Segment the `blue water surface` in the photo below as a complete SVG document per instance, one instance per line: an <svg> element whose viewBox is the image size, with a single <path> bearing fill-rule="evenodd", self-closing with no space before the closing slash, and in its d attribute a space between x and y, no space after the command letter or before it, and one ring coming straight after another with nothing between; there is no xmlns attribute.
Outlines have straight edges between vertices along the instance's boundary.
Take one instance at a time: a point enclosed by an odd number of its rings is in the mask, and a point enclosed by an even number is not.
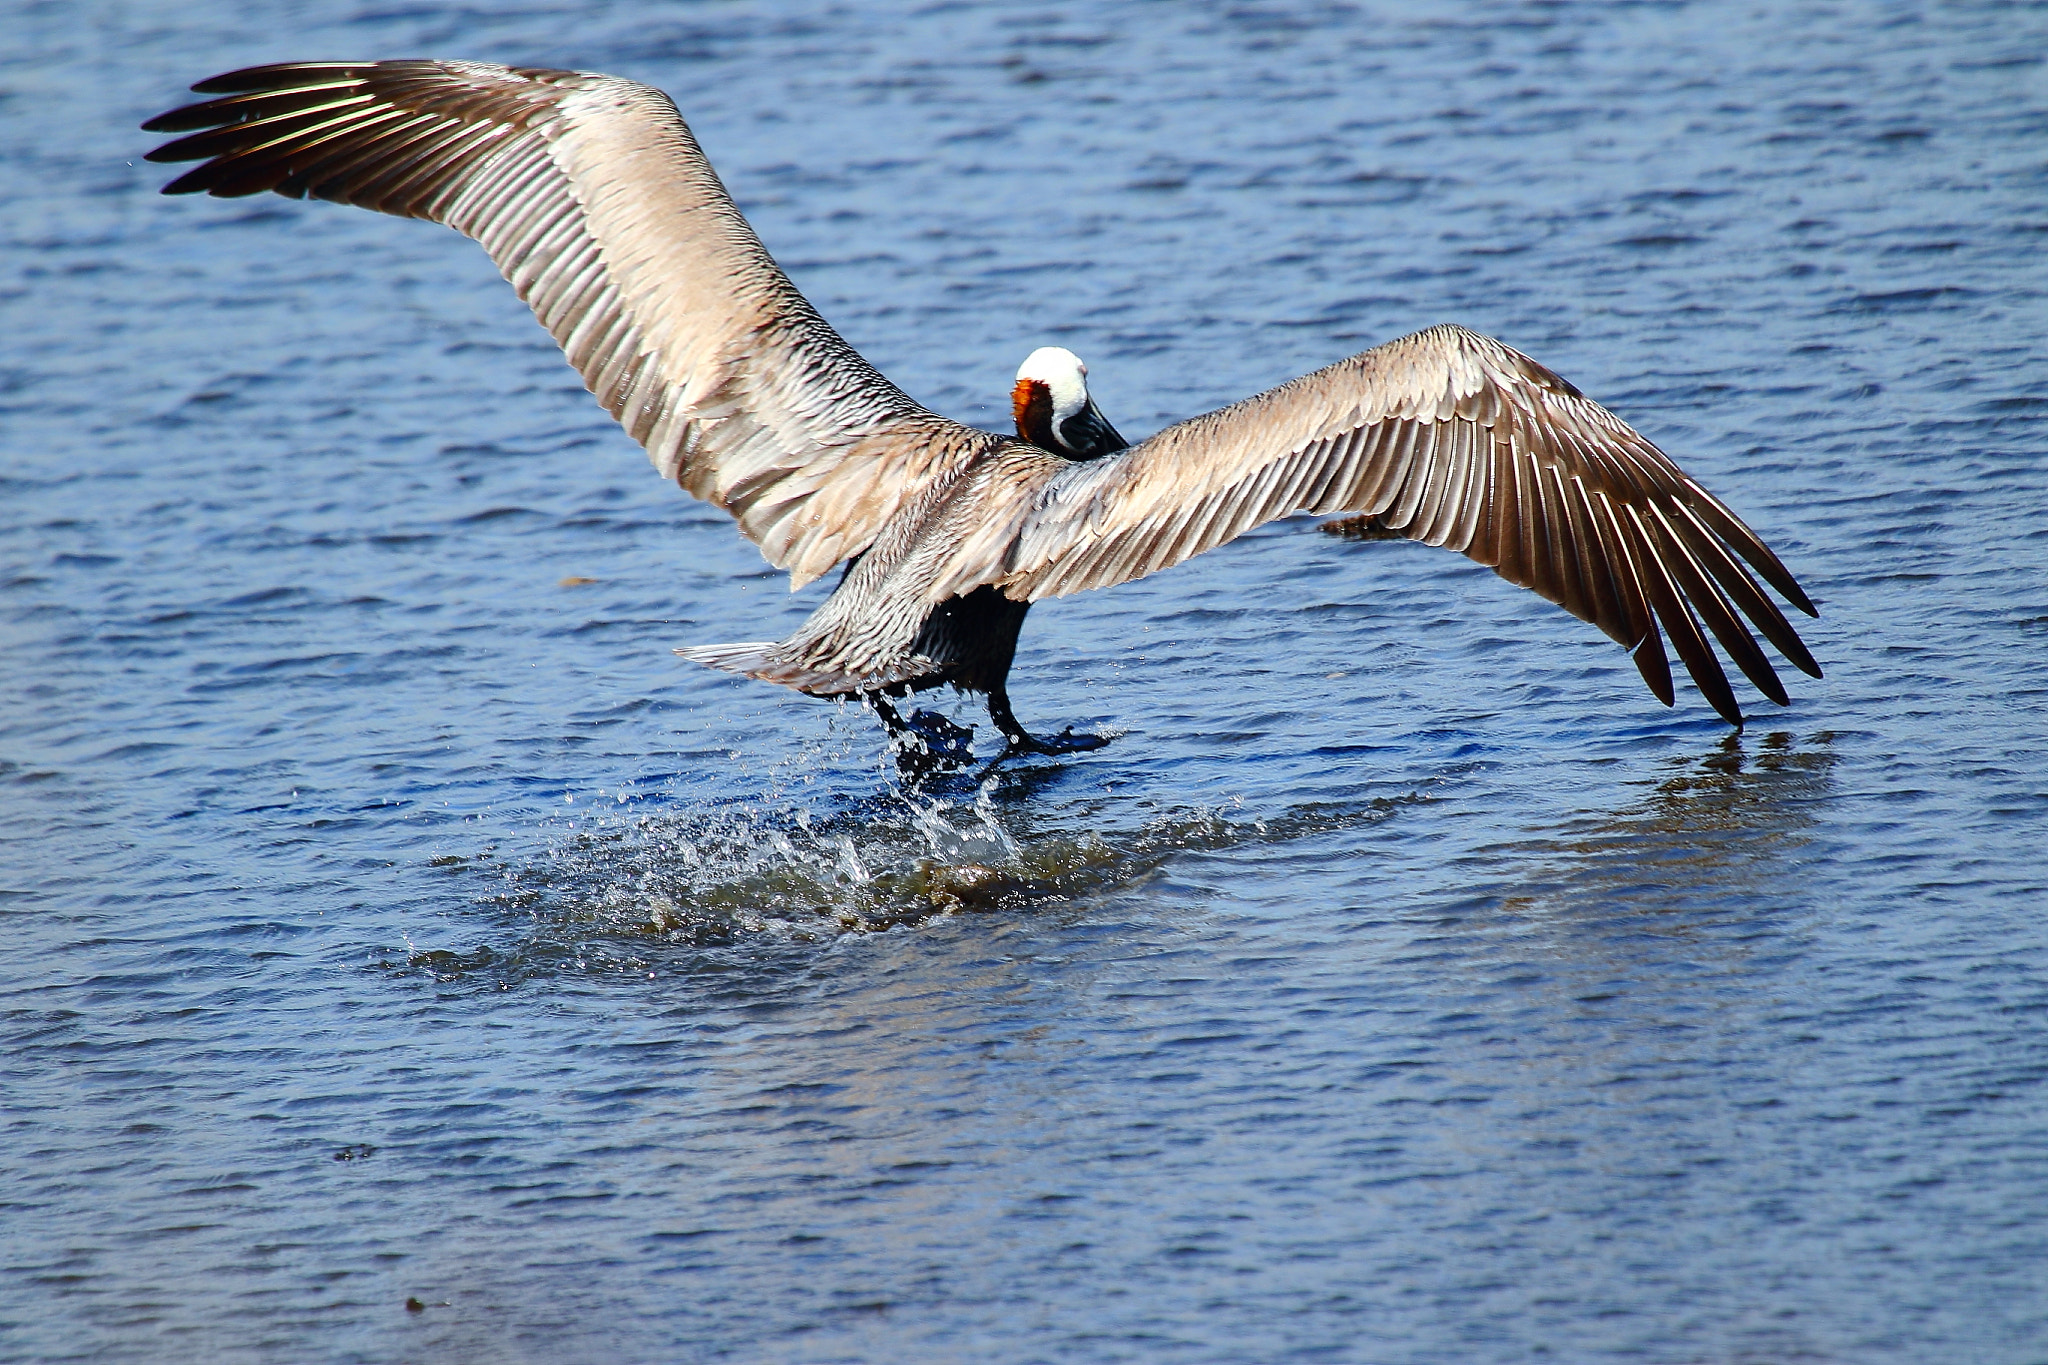
<svg viewBox="0 0 2048 1365"><path fill-rule="evenodd" d="M2048 108L2048 8L2038 3L1606 3L1601 0L997 4L0 0L0 1229L0 1357L47 1361L2048 1362ZM770 250L849 341L936 411L1000 428L1016 363L1041 343L1078 350L1109 416L1134 438L1430 323L1456 320L1527 350L1638 425L1772 541L1823 609L1804 631L1828 672L1731 732L1688 685L1666 711L1600 634L1461 558L1415 544L1347 544L1288 519L1164 575L1036 610L1013 682L1026 724L1116 732L1108 749L919 794L896 785L871 717L678 661L671 647L784 633L830 584L792 595L724 516L656 478L473 245L442 229L315 202L163 198L140 124L209 73L276 59L454 56L617 72L670 90Z"/></svg>

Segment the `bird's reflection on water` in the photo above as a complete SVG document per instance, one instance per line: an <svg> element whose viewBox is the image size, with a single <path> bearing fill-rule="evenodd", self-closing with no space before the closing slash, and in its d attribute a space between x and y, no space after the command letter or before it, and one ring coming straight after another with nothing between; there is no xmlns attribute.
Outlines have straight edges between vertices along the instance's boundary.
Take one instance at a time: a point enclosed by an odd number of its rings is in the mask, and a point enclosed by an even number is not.
<svg viewBox="0 0 2048 1365"><path fill-rule="evenodd" d="M1576 911L1597 919L1616 909L1629 913L1738 908L1748 914L1769 906L1797 872L1801 849L1832 786L1833 736L1823 731L1803 739L1776 730L1755 738L1737 731L1726 735L1710 752L1667 759L1664 772L1643 796L1610 814L1583 819L1537 838L1484 847L1480 855L1514 867L1515 884L1489 887L1510 911L1561 913Z"/></svg>
<svg viewBox="0 0 2048 1365"><path fill-rule="evenodd" d="M1416 1150L1506 1171L1532 1202L1556 1201L1558 1172L1646 1183L1642 1193L1681 1208L1747 1199L1783 1172L1724 1168L1732 1128L1757 1108L1784 1104L1801 1089L1804 1063L1756 1040L1790 1041L1800 1004L1787 985L1806 942L1805 862L1834 790L1833 735L1729 734L1707 751L1669 758L1637 799L1543 836L1479 848L1460 863L1491 866L1436 924L1379 951L1406 957L1376 988L1440 1003L1404 1018L1389 1042L1388 1055L1416 1068L1415 1094L1456 1095L1494 1115L1436 1129ZM1627 1215L1597 1202L1578 1212L1609 1222ZM1426 988L1431 977L1458 983L1448 996Z"/></svg>

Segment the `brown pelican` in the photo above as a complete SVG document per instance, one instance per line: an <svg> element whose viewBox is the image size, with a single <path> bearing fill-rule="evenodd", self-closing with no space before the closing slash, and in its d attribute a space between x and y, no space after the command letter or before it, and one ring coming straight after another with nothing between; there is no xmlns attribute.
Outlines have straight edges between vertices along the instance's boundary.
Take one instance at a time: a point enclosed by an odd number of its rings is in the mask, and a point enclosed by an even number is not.
<svg viewBox="0 0 2048 1365"><path fill-rule="evenodd" d="M1128 446L1088 398L1085 369L1071 353L1048 347L1027 359L1012 395L1019 438L972 429L917 405L850 348L788 281L729 198L670 99L636 82L586 72L416 60L268 65L213 77L192 88L213 98L153 118L146 130L192 134L151 151L150 161L204 161L164 191L324 198L443 223L481 242L602 403L683 490L724 508L796 588L848 561L838 588L788 640L684 648L685 657L815 695L865 698L900 737L905 726L887 699L943 684L984 693L1009 755L1099 748L1097 735L1034 738L1014 718L1005 686L1021 624L1032 602L1145 577L1291 512L1363 514L1373 527L1460 552L1592 623L1629 651L1651 692L1673 704L1665 633L1707 700L1733 725L1742 717L1707 633L1772 701L1788 698L1744 617L1802 671L1821 676L1808 650L1742 561L1803 612L1818 613L1776 555L1737 516L1625 423L1516 349L1454 325L1432 326Z"/></svg>

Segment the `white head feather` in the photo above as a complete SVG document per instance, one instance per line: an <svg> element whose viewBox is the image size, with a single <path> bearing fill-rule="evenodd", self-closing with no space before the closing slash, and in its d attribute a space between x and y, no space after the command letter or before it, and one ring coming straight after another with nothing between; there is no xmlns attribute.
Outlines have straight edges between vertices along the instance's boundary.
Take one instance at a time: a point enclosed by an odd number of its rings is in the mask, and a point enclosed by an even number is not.
<svg viewBox="0 0 2048 1365"><path fill-rule="evenodd" d="M1018 381L1033 380L1045 383L1051 394L1055 427L1078 413L1087 405L1086 366L1074 353L1061 347L1049 346L1037 349L1026 358L1015 376Z"/></svg>

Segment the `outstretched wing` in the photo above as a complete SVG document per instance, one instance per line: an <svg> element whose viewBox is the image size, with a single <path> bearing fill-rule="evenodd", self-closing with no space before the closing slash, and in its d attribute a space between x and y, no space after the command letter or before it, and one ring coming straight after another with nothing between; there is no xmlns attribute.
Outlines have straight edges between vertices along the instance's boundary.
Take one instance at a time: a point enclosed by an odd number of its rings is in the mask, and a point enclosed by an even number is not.
<svg viewBox="0 0 2048 1365"><path fill-rule="evenodd" d="M199 132L151 151L149 161L206 160L164 191L324 198L443 223L481 242L607 409L682 488L732 512L750 538L799 585L865 548L905 498L994 439L923 409L878 373L823 320L779 269L730 199L668 96L636 82L590 73L421 60L368 63L286 63L222 74L192 87L215 98L163 114L143 126L152 132Z"/></svg>
<svg viewBox="0 0 2048 1365"><path fill-rule="evenodd" d="M1174 425L1119 456L1066 466L992 491L978 529L947 559L930 592L933 601L993 583L1014 599L1030 601L1128 581L1181 562L1266 521L1298 511L1369 513L1408 538L1458 551L1589 621L1630 650L1647 684L1668 706L1674 695L1659 623L1703 693L1731 724L1742 719L1727 680L1702 630L1701 621L1760 690L1783 705L1787 694L1741 618L1746 617L1796 666L1817 677L1821 672L1784 616L1742 565L1744 560L1802 612L1818 614L1789 572L1753 531L1642 436L1558 377L1513 349L1458 326L1440 326L1394 341L1221 410Z"/></svg>

